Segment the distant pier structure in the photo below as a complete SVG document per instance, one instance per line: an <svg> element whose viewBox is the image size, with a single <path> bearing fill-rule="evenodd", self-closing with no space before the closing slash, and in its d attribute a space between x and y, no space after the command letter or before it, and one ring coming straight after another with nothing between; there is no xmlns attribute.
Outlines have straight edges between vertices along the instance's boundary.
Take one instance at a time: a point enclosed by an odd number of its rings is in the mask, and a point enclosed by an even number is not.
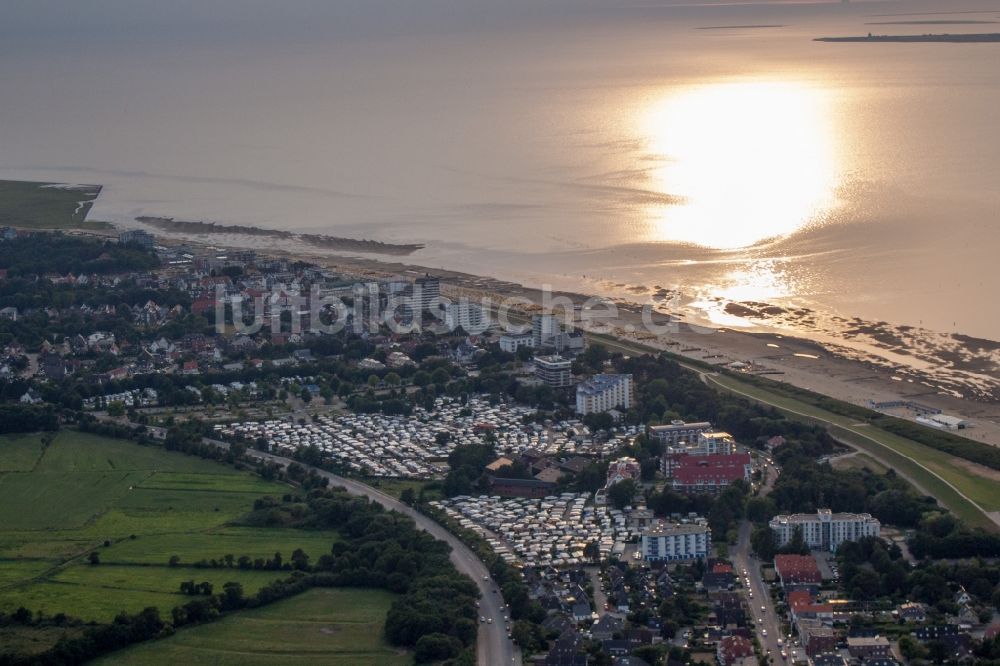
<svg viewBox="0 0 1000 666"><path fill-rule="evenodd" d="M923 415L931 414L932 415L941 414L943 410L913 401L905 400L884 401L879 402L868 400L868 407L874 410L881 411L891 409L908 409Z"/></svg>
<svg viewBox="0 0 1000 666"><path fill-rule="evenodd" d="M884 401L880 402L869 400L868 407L873 410L882 411L897 409L909 409L917 415L916 421L922 424L938 428L952 430L960 430L965 429L971 425L969 421L960 417L944 414L942 409L929 406L910 400L904 400Z"/></svg>

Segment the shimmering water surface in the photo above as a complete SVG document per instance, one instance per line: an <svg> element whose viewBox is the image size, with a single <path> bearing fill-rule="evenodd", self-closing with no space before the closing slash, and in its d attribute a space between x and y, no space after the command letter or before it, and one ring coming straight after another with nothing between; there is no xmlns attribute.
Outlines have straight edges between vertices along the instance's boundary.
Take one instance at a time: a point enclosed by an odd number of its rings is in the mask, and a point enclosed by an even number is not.
<svg viewBox="0 0 1000 666"><path fill-rule="evenodd" d="M659 287L676 288L709 319L733 325L715 299L800 305L828 315L854 316L1000 339L997 254L1000 249L1000 44L833 44L813 42L813 37L867 33L1000 32L1000 24L894 25L904 20L1000 20L1000 4L909 1L655 6L615 0L366 2L223 0L196 2L21 0L6 4L0 37L0 177L105 184L92 218L126 222L138 215L158 215L426 244L412 262L573 289L638 297Z"/></svg>

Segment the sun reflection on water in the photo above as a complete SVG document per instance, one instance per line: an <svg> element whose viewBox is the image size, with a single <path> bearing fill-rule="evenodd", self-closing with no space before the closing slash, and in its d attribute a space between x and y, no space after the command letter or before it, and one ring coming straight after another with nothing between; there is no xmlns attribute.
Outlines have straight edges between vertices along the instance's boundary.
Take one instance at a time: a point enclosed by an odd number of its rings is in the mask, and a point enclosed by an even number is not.
<svg viewBox="0 0 1000 666"><path fill-rule="evenodd" d="M660 163L654 170L654 189L684 199L682 205L657 204L649 207L650 237L655 240L689 243L716 249L737 249L790 234L814 222L836 205L838 163L829 92L801 82L741 81L689 87L656 103L644 117L641 129L652 157Z"/></svg>

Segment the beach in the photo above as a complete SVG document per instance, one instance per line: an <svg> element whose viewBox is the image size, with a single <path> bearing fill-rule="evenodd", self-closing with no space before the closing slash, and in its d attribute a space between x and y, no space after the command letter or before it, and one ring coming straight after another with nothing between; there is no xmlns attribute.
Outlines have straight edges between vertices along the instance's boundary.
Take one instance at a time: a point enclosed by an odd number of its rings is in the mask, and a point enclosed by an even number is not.
<svg viewBox="0 0 1000 666"><path fill-rule="evenodd" d="M585 293L547 290L538 285L527 285L486 276L412 264L391 256L333 255L305 244L279 242L238 235L171 236L157 236L169 244L181 243L217 247L253 247L264 253L315 263L359 281L430 275L440 278L442 296L498 303L517 301L511 312L524 318L541 311L543 303L563 299L574 304L573 320L580 328L718 366L746 363L745 371L867 408L871 402L916 402L971 421L971 427L961 431L962 436L1000 447L1000 343L949 337L950 345L916 347L910 327L892 327L882 322L856 322L856 339L837 339L825 333L812 338L776 332L756 332L706 325L670 308L669 294L661 294L661 301L644 304L622 298L608 299ZM766 306L758 304L743 311L733 308L734 316L756 317ZM771 308L772 316L796 316L800 330L808 315ZM646 330L645 319L671 330L653 335ZM911 419L916 415L902 408L886 412ZM594 317L581 316L580 307L591 303ZM613 304L615 316L607 316L608 308L594 303ZM956 358L968 360L959 370Z"/></svg>

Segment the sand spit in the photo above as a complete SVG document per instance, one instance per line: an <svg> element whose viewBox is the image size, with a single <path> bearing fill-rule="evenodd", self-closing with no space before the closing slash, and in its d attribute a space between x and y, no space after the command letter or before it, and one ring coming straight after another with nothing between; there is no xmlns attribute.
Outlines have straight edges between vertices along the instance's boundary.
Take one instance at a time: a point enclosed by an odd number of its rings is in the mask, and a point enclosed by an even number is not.
<svg viewBox="0 0 1000 666"><path fill-rule="evenodd" d="M210 222L177 220L167 217L140 216L135 218L137 222L167 233L199 236L216 235L242 236L300 242L310 246L332 251L368 253L395 256L406 256L422 248L421 244L396 244L364 239L355 239L315 234L307 234L241 225L223 225Z"/></svg>

